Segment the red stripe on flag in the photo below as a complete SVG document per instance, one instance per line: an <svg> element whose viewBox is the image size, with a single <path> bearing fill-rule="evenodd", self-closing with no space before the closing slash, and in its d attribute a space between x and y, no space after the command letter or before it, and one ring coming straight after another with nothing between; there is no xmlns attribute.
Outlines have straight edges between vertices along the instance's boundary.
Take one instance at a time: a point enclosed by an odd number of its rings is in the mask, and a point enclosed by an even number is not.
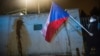
<svg viewBox="0 0 100 56"><path fill-rule="evenodd" d="M64 22L66 22L67 19L66 18L62 18L53 22L50 22L50 23L47 28L47 30L45 39L47 42L51 42L52 38L53 39L56 32Z"/></svg>

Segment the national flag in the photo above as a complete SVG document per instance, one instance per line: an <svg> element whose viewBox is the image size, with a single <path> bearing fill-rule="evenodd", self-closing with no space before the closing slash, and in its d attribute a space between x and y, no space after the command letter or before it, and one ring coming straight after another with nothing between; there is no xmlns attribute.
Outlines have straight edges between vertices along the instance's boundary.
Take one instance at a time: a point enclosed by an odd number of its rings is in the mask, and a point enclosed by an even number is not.
<svg viewBox="0 0 100 56"><path fill-rule="evenodd" d="M55 3L53 1L51 8L47 21L43 29L42 30L43 35L45 36L45 40L48 42L52 42L51 41L53 38L56 32L61 26L65 21L66 23L67 18L68 20L69 14L60 7Z"/></svg>

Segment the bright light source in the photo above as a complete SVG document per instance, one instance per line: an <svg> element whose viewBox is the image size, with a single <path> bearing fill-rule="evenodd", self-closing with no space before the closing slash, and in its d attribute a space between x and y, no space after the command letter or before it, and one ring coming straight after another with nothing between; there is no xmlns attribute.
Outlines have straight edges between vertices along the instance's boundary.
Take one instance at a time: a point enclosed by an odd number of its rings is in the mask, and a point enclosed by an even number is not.
<svg viewBox="0 0 100 56"><path fill-rule="evenodd" d="M40 11L41 8L48 8L48 7L50 4L51 0L17 0L17 3L20 8L25 8L26 12L30 10L38 11L36 10Z"/></svg>
<svg viewBox="0 0 100 56"><path fill-rule="evenodd" d="M39 2L40 6L44 5L48 5L51 1L52 0L17 0L19 6L25 6L23 7L28 6L26 7L33 6L37 6Z"/></svg>
<svg viewBox="0 0 100 56"><path fill-rule="evenodd" d="M25 7L28 6L34 5L36 2L36 0L18 0L18 5L21 6Z"/></svg>
<svg viewBox="0 0 100 56"><path fill-rule="evenodd" d="M21 16L24 15L22 12L19 13Z"/></svg>

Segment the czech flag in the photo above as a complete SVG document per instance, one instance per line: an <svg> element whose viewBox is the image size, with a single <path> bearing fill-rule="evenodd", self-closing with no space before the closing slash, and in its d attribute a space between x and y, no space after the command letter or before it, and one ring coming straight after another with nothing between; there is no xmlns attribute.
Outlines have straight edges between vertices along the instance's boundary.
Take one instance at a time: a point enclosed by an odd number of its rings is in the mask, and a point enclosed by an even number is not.
<svg viewBox="0 0 100 56"><path fill-rule="evenodd" d="M43 29L42 30L43 35L45 36L45 40L48 42L51 42L52 38L53 39L56 32L61 26L64 22L65 23L69 16L70 15L56 4L53 2L51 8L47 21Z"/></svg>

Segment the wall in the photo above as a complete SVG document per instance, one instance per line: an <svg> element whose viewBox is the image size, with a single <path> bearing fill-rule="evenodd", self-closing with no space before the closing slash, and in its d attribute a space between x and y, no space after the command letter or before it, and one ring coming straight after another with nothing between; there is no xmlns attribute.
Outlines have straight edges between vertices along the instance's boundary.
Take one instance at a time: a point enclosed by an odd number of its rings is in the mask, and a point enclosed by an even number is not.
<svg viewBox="0 0 100 56"><path fill-rule="evenodd" d="M20 16L10 16L12 15L4 16L0 16L0 35L1 33L0 37L1 35L0 44L0 49L3 49L1 50L0 50L0 54L1 52L3 56L5 54L10 55L18 55L18 45L16 31L16 21L20 19L24 22L21 31L20 29L21 33L21 38L22 48L22 52L24 56L27 55L38 55L36 54L41 55L63 55L72 53L73 56L77 55L76 52L77 54L76 50L78 47L80 55L82 56L83 48L84 50L83 44L83 40L81 32L81 30L80 26L75 23L74 21L69 18L67 22L66 21L66 25L62 25L62 26L61 30L60 30L52 41L53 42L49 43L46 41L45 40L44 36L42 35L40 31L42 30L34 30L34 25L38 24L42 24L42 26L44 25L48 16L48 13L42 13L44 14L40 13L42 14L34 14L26 15L21 18L18 17ZM79 16L78 9L71 9L67 11L77 20L80 21L79 18Z"/></svg>

